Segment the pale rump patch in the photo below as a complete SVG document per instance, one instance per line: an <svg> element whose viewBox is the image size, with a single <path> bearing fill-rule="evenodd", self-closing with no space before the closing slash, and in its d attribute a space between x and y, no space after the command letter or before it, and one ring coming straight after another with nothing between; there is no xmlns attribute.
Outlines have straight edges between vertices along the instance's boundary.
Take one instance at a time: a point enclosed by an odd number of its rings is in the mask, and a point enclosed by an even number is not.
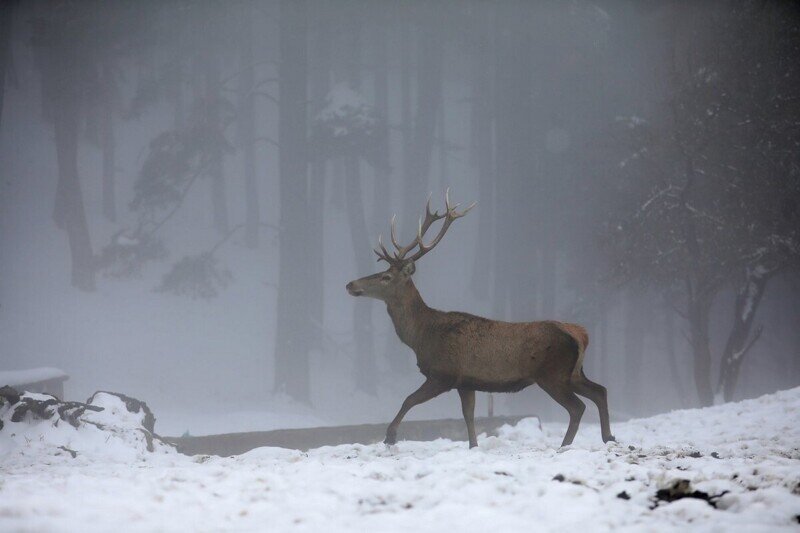
<svg viewBox="0 0 800 533"><path fill-rule="evenodd" d="M560 322L554 322L561 330L573 337L578 344L579 348L579 357L571 375L573 380L579 377L581 372L586 348L588 347L589 337L587 330L583 327L577 324Z"/></svg>

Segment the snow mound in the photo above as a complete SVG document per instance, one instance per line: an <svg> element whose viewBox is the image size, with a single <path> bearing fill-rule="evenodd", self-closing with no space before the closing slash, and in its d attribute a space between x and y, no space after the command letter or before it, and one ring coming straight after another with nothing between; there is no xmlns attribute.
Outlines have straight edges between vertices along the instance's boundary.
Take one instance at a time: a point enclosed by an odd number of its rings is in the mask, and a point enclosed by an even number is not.
<svg viewBox="0 0 800 533"><path fill-rule="evenodd" d="M169 457L164 461L142 461L133 468L127 462L65 460L59 463L40 460L20 465L0 456L0 530L87 531L131 530L140 531L299 531L408 531L438 533L444 527L456 531L702 531L749 532L797 531L800 510L800 394L800 387L752 400L702 409L685 410L611 425L620 442L603 444L597 424L583 424L573 445L559 449L566 424L538 424L534 418L501 428L496 437L478 436L478 448L468 449L467 443L441 439L430 442L401 441L394 446L357 444L323 447L306 452L264 447L236 457ZM87 416L104 416L129 428L147 423L113 398L94 398L105 410Z"/></svg>
<svg viewBox="0 0 800 533"><path fill-rule="evenodd" d="M80 458L87 461L97 460L126 462L143 460L155 454L177 454L173 447L163 442L154 432L155 418L145 403L118 393L97 392L86 402L64 402L51 395L27 392L20 393L10 387L4 387L0 392L0 460L22 464L44 461L48 462Z"/></svg>

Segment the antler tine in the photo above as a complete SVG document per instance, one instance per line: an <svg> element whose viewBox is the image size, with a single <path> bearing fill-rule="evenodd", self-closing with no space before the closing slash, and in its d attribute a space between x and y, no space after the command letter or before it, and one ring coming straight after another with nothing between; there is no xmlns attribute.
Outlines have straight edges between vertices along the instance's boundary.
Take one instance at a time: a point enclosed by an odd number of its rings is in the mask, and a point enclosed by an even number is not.
<svg viewBox="0 0 800 533"><path fill-rule="evenodd" d="M374 248L373 250L378 256L378 261L383 260L388 263L392 263L392 259L390 254L385 247L382 240L382 236L383 235L379 234L378 243L380 250Z"/></svg>
<svg viewBox="0 0 800 533"><path fill-rule="evenodd" d="M397 250L394 254L394 261L400 260L404 258L406 254L416 246L418 242L416 238L409 244L406 246L401 246L397 240L396 233L396 215L393 215L391 222L391 237L392 243Z"/></svg>
<svg viewBox="0 0 800 533"><path fill-rule="evenodd" d="M449 188L447 188L445 194L445 199L446 211L444 215L438 215L438 212L431 215L429 210L426 210L426 217L425 222L421 222L418 231L417 239L418 249L411 259L415 261L423 256L437 245L441 240L454 220L464 216L478 203L474 201L470 206L460 213L456 210L460 205L451 206L449 196ZM445 219L436 237L427 246L423 240L423 236L432 223L443 218Z"/></svg>
<svg viewBox="0 0 800 533"><path fill-rule="evenodd" d="M398 250L402 248L399 244L396 237L396 214L393 214L390 222L391 230L391 239L392 243Z"/></svg>
<svg viewBox="0 0 800 533"><path fill-rule="evenodd" d="M404 259L409 252L417 246L418 250L410 259L416 260L435 247L442 238L453 221L463 216L475 206L475 201L461 213L456 210L462 204L450 205L449 188L445 191L445 213L440 215L438 210L432 211L430 206L431 194L429 194L426 204L424 220L421 216L418 221L417 234L410 244L403 246L397 241L396 214L391 217L391 241L396 250L393 256L388 252L382 242L382 236L379 236L379 249L373 249L380 259L392 264ZM445 219L438 234L427 246L424 242L424 236L434 222Z"/></svg>
<svg viewBox="0 0 800 533"><path fill-rule="evenodd" d="M477 205L477 201L474 201L465 209L460 213L456 213L454 210L455 218L459 218L464 216L472 209Z"/></svg>

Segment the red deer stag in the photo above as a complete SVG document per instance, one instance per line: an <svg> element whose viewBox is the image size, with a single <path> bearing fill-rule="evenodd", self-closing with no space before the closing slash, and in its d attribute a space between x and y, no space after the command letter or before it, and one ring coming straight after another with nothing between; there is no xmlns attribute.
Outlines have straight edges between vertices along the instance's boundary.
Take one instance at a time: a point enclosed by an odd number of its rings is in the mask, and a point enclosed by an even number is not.
<svg viewBox="0 0 800 533"><path fill-rule="evenodd" d="M398 244L393 216L391 227L391 240L397 251L390 255L379 236L379 248L373 251L390 266L387 270L348 283L346 287L350 295L371 297L384 301L399 338L415 352L419 369L427 380L404 401L401 408L387 429L385 443L395 444L399 424L410 409L452 389L458 389L469 437L469 447L477 446L474 424L475 392L516 392L536 383L569 412L569 425L561 446L572 444L585 406L576 393L592 400L598 406L603 442L614 440L610 430L606 388L587 379L582 369L583 355L588 343L588 333L579 325L551 321L514 323L491 320L461 312L444 312L426 306L412 280L416 262L437 245L455 220L465 215L475 204L460 212L456 210L460 205L451 206L447 192L445 213L431 212L429 197L424 220L420 219L416 238L405 247ZM422 240L428 229L438 220L444 220L437 236L427 244Z"/></svg>

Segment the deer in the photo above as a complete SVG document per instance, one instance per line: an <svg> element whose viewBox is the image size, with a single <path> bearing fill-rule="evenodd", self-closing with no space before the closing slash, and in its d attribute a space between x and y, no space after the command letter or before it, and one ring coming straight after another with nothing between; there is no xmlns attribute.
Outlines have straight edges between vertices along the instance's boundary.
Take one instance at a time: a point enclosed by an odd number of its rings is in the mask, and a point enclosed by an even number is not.
<svg viewBox="0 0 800 533"><path fill-rule="evenodd" d="M405 247L398 243L395 226L396 216L391 218L391 241L396 251L390 254L379 235L378 247L373 250L388 266L386 270L349 282L345 288L351 296L375 298L384 302L399 339L415 353L418 367L425 380L420 387L409 395L387 428L384 442L388 445L396 444L398 427L410 409L456 388L460 396L463 417L466 424L470 449L477 446L474 422L475 391L494 393L517 392L536 383L569 413L569 423L561 447L571 445L576 434L586 406L577 395L590 399L598 408L603 442L615 441L610 428L606 388L588 379L583 370L583 357L588 344L588 332L580 325L555 321L503 322L461 312L446 312L429 307L423 300L412 279L418 261L438 245L454 221L466 215L476 203L459 212L460 204L450 205L449 188L445 193L445 212L431 211L429 195L423 220L420 216L416 237ZM426 244L425 233L438 221L442 221L438 234Z"/></svg>

